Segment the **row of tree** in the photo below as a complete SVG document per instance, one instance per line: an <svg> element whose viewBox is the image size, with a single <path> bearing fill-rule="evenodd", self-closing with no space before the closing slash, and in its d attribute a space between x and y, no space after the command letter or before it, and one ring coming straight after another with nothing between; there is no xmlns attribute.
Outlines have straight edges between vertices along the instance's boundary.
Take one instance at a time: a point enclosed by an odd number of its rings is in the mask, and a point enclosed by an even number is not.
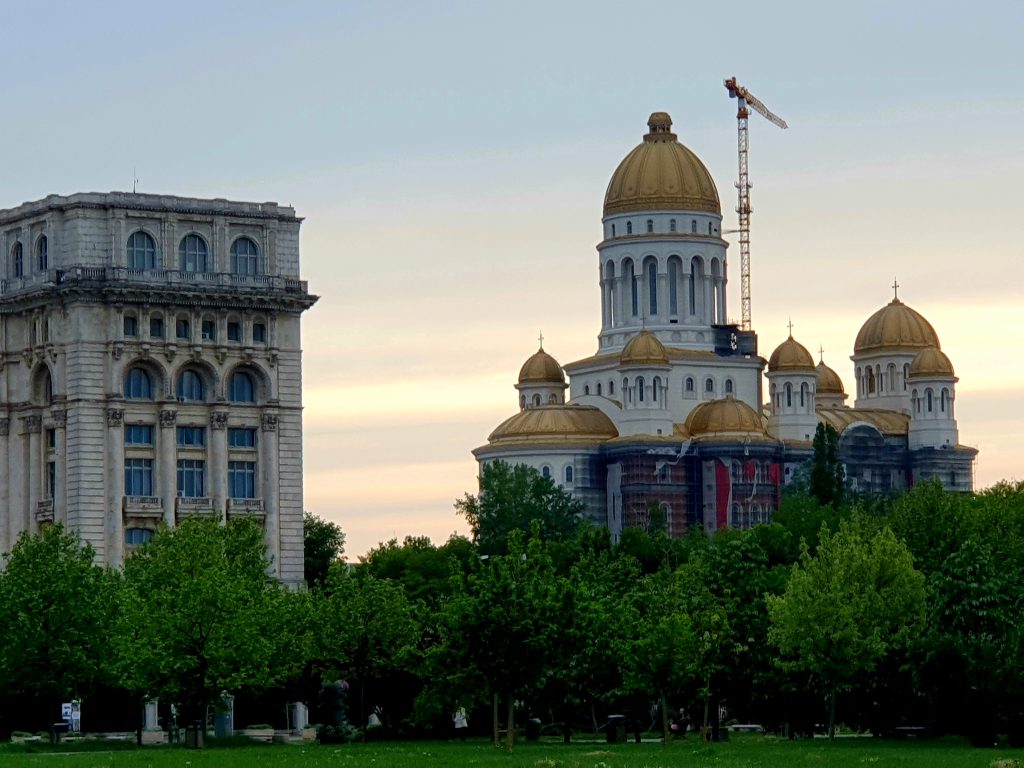
<svg viewBox="0 0 1024 768"><path fill-rule="evenodd" d="M95 566L92 552L59 527L19 538L0 576L0 730L35 729L53 720L60 702L82 697L99 728L98 710L135 714L152 697L177 704L185 717L202 717L227 692L280 713L286 701L316 702L324 681L349 680L351 719L364 725L374 712L386 731L411 735L446 732L456 708L468 709L472 724L513 738L516 723L529 716L569 730L600 727L608 713L624 713L645 729L655 720L668 738L670 715L683 705L703 727L714 726L723 706L732 718L798 734L837 721L882 732L903 722L970 734L978 743L991 743L999 730L1020 736L1024 727L1024 673L1021 642L1024 583L1024 484L1004 484L974 495L950 494L930 483L890 500L833 498L825 505L807 486L787 495L772 525L669 539L653 514L648 529L626 530L614 545L606 530L572 522L579 508L552 483L531 470L495 463L483 470L480 493L456 503L472 524L473 539L455 536L442 546L414 537L382 544L350 567L340 560L344 539L338 527L315 518L307 519L307 590L282 589L270 573L260 529L249 523L188 520L174 530L162 530L117 572Z"/></svg>

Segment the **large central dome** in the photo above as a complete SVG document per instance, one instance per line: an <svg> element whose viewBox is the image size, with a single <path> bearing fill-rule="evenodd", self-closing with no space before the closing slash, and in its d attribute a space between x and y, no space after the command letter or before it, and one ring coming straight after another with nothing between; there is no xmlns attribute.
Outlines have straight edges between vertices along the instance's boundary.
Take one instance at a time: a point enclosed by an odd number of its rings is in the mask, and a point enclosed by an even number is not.
<svg viewBox="0 0 1024 768"><path fill-rule="evenodd" d="M676 134L671 132L672 120L666 112L654 112L648 122L650 132L645 135L643 142L631 151L619 165L612 176L607 189L604 204L604 215L655 210L711 212L720 215L721 209L716 187L706 167L694 153L678 141Z"/></svg>

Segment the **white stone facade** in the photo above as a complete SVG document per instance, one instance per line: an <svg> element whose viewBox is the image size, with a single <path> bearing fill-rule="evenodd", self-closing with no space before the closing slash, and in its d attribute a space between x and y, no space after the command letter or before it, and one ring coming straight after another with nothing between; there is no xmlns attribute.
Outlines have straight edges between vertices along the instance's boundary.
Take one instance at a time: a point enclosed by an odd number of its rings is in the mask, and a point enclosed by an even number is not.
<svg viewBox="0 0 1024 768"><path fill-rule="evenodd" d="M277 577L296 585L303 577L301 313L316 301L299 278L299 217L287 206L126 193L52 196L0 212L0 546L7 552L21 531L60 521L93 546L99 561L115 567L161 523L174 526L184 515L253 516L262 521Z"/></svg>

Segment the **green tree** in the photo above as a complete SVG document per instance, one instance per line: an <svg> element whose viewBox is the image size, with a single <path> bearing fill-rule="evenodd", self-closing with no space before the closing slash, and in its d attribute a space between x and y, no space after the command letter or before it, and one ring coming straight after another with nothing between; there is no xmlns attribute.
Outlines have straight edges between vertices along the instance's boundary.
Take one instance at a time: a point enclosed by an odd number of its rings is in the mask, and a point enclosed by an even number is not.
<svg viewBox="0 0 1024 768"><path fill-rule="evenodd" d="M311 588L321 587L326 581L331 564L341 559L344 553L345 536L340 526L307 512L304 516L304 575L307 585Z"/></svg>
<svg viewBox="0 0 1024 768"><path fill-rule="evenodd" d="M108 632L114 616L117 576L94 564L94 551L58 525L46 528L37 534L21 533L9 555L4 556L5 568L0 575L0 690L15 706L16 717L23 728L34 728L57 719L60 702L88 696L109 673L112 662Z"/></svg>
<svg viewBox="0 0 1024 768"><path fill-rule="evenodd" d="M830 425L820 421L816 429L812 444L813 450L810 477L810 493L817 498L821 505L833 505L838 507L842 504L845 493L845 473L843 465L838 456L838 432Z"/></svg>
<svg viewBox="0 0 1024 768"><path fill-rule="evenodd" d="M420 601L435 610L449 593L452 564L463 573L480 554L469 539L453 533L446 543L440 547L436 546L425 536L407 536L400 545L396 538L379 545L360 558L360 563L356 570L357 575L392 581L401 585L410 601Z"/></svg>
<svg viewBox="0 0 1024 768"><path fill-rule="evenodd" d="M794 568L784 595L767 597L770 619L769 640L780 650L782 668L809 673L830 701L829 734L834 737L837 693L852 683L856 676L871 671L888 652L904 645L922 618L924 606L923 577L914 569L912 557L904 544L887 528L868 538L855 523L843 523L837 533L829 534L823 530L817 554L812 557L805 544L800 562Z"/></svg>
<svg viewBox="0 0 1024 768"><path fill-rule="evenodd" d="M125 581L117 638L120 646L120 672L128 688L183 704L186 717L202 718L223 691L271 688L295 673L302 661L286 634L293 628L281 619L287 596L276 580L270 577L262 529L251 521L231 521L226 526L213 519L188 518L175 529L160 529L150 542L126 560Z"/></svg>
<svg viewBox="0 0 1024 768"><path fill-rule="evenodd" d="M480 492L475 496L468 494L455 502L456 511L466 519L482 554L502 554L508 551L508 535L515 530L529 532L533 521L538 521L540 537L545 540L563 541L571 538L579 523L584 506L570 494L533 468L521 464L513 466L503 461L494 461L484 465L480 477Z"/></svg>
<svg viewBox="0 0 1024 768"><path fill-rule="evenodd" d="M495 744L499 743L499 699L506 700L507 749L511 750L514 742L514 701L533 695L556 666L551 659L551 650L559 647L565 625L567 592L564 581L556 576L552 563L539 536L539 524L535 522L531 530L534 535L526 544L521 530L509 535L509 554L484 558L465 576L454 576L453 595L446 605L441 626L444 665L451 673L451 683L456 694L471 698L486 694L493 702L493 727Z"/></svg>

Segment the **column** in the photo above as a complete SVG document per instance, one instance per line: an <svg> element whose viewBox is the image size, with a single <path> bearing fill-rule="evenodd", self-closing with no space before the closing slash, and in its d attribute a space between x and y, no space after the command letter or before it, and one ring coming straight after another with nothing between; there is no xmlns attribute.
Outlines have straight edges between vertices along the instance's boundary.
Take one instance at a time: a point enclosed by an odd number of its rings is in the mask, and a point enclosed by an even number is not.
<svg viewBox="0 0 1024 768"><path fill-rule="evenodd" d="M38 532L39 527L35 517L41 495L41 480L42 476L41 467L43 461L41 449L40 433L41 427L41 416L34 414L25 418L25 423L28 434L28 479L27 510L29 528L33 533Z"/></svg>
<svg viewBox="0 0 1024 768"><path fill-rule="evenodd" d="M220 516L222 524L226 523L227 503L227 430L228 414L224 411L216 411L211 414L210 423L211 427L208 451L209 463L209 474L206 479L207 495L211 497L213 507Z"/></svg>
<svg viewBox="0 0 1024 768"><path fill-rule="evenodd" d="M123 563L124 539L123 508L124 484L124 451L123 408L112 408L107 408L107 463L108 471L107 484L107 522L105 539L107 550L105 560L112 567L120 567Z"/></svg>
<svg viewBox="0 0 1024 768"><path fill-rule="evenodd" d="M157 463L158 467L157 476L158 488L157 493L162 499L164 523L169 527L174 527L176 523L176 503L177 493L176 470L176 421L177 411L169 409L161 409L159 416L159 431L157 451Z"/></svg>
<svg viewBox="0 0 1024 768"><path fill-rule="evenodd" d="M264 412L261 417L261 427L258 471L265 515L264 529L268 552L272 557L276 568L280 563L280 534L279 530L280 498L279 480L280 460L278 453L277 414L272 412Z"/></svg>
<svg viewBox="0 0 1024 768"><path fill-rule="evenodd" d="M56 472L53 504L54 502L54 520L68 527L67 490L67 452L66 448L67 440L66 425L67 411L62 409L54 409L51 414L55 431L55 446L53 459L55 462Z"/></svg>
<svg viewBox="0 0 1024 768"><path fill-rule="evenodd" d="M0 551L9 553L16 537L10 495L9 476L9 435L10 419L4 416L0 421L0 490L0 532Z"/></svg>

